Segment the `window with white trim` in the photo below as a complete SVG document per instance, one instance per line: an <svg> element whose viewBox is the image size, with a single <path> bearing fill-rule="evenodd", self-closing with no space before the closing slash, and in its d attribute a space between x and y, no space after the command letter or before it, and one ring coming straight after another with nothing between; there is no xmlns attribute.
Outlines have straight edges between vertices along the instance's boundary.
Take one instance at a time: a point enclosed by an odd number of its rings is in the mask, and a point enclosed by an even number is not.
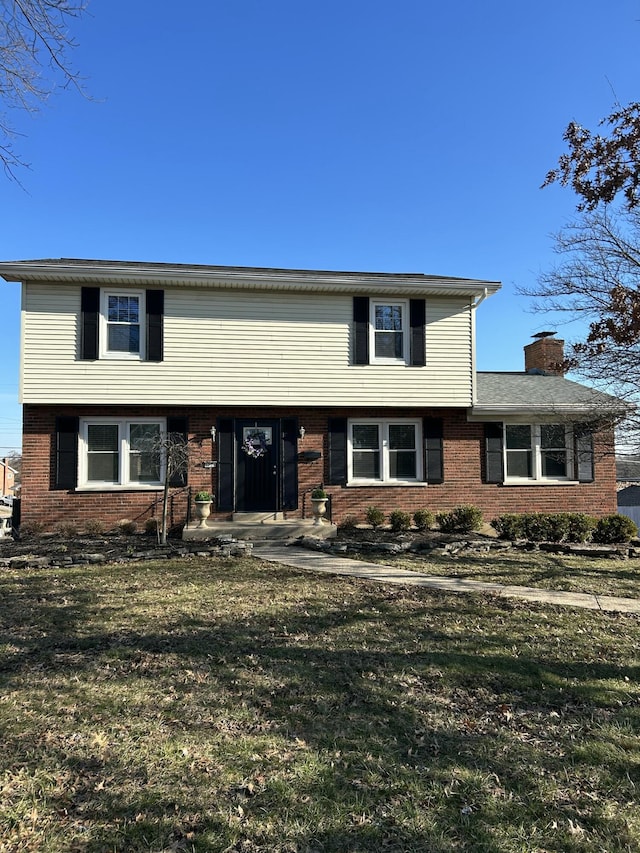
<svg viewBox="0 0 640 853"><path fill-rule="evenodd" d="M100 337L101 347L101 357L112 358L144 359L144 320L145 316L144 291L124 291L102 290L101 295L101 311L100 315L101 331Z"/></svg>
<svg viewBox="0 0 640 853"><path fill-rule="evenodd" d="M162 451L162 444L166 431L165 421L143 418L126 420L103 418L81 420L79 440L79 486L89 488L101 488L117 486L132 488L156 487L162 484L164 476L164 463Z"/></svg>
<svg viewBox="0 0 640 853"><path fill-rule="evenodd" d="M370 351L372 355L372 362L383 363L395 363L402 362L407 363L409 359L408 303L402 300L392 302L384 301L377 301L372 299L370 305L371 314L370 321Z"/></svg>
<svg viewBox="0 0 640 853"><path fill-rule="evenodd" d="M505 424L504 445L506 480L554 481L571 479L572 453L572 433L568 426L561 424Z"/></svg>
<svg viewBox="0 0 640 853"><path fill-rule="evenodd" d="M398 419L362 419L349 421L348 438L348 478L349 482L370 483L401 483L420 481L423 476L421 425L420 420Z"/></svg>

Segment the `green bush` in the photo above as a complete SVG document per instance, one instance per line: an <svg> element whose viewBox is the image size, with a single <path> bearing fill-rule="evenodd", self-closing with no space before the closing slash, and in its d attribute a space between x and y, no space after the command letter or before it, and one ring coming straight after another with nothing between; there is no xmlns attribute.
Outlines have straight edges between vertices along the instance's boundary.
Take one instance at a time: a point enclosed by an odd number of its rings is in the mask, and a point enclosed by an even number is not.
<svg viewBox="0 0 640 853"><path fill-rule="evenodd" d="M375 529L383 524L385 520L385 515L383 511L377 507L373 506L369 506L366 511L365 517L367 522Z"/></svg>
<svg viewBox="0 0 640 853"><path fill-rule="evenodd" d="M409 530L411 526L411 517L409 513L401 510L395 510L390 513L389 519L391 528L394 532L399 532Z"/></svg>
<svg viewBox="0 0 640 853"><path fill-rule="evenodd" d="M602 544L609 544L626 542L638 535L638 530L637 526L629 517L619 514L612 514L601 518L597 521L593 535L593 541Z"/></svg>
<svg viewBox="0 0 640 853"><path fill-rule="evenodd" d="M524 520L522 514L508 513L497 517L491 521L491 525L496 531L501 539L515 540L524 538Z"/></svg>
<svg viewBox="0 0 640 853"><path fill-rule="evenodd" d="M567 541L572 542L579 543L588 541L591 537L596 524L596 519L584 513L568 513L568 526Z"/></svg>
<svg viewBox="0 0 640 853"><path fill-rule="evenodd" d="M413 516L413 520L416 528L419 530L426 530L430 528L435 520L432 512L426 509L420 509L415 512Z"/></svg>
<svg viewBox="0 0 640 853"><path fill-rule="evenodd" d="M525 539L534 542L546 541L548 536L548 527L546 514L538 512L523 513L523 534Z"/></svg>
<svg viewBox="0 0 640 853"><path fill-rule="evenodd" d="M436 519L442 531L448 533L467 533L477 529L482 526L483 520L481 509L471 505L463 505L455 508L450 512L445 512L437 514Z"/></svg>
<svg viewBox="0 0 640 853"><path fill-rule="evenodd" d="M596 520L582 513L513 513L502 515L492 520L491 524L501 538L510 540L525 539L536 542L542 541L559 542L563 541L576 542L584 542L589 539Z"/></svg>

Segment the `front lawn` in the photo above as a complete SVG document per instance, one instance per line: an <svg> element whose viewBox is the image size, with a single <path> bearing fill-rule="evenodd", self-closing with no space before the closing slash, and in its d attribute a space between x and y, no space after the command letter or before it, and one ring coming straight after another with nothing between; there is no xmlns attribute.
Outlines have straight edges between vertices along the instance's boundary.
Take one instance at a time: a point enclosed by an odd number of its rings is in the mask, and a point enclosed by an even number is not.
<svg viewBox="0 0 640 853"><path fill-rule="evenodd" d="M640 620L635 616L547 607L484 596L459 596L301 572L251 559L199 559L0 572L0 850L59 853L264 851L270 853L376 852L583 853L634 851L640 847Z"/></svg>
<svg viewBox="0 0 640 853"><path fill-rule="evenodd" d="M484 553L462 551L455 555L425 552L421 554L404 553L396 555L360 555L361 559L432 575L511 585L632 598L640 598L640 559L602 558L575 556L538 550L511 550Z"/></svg>

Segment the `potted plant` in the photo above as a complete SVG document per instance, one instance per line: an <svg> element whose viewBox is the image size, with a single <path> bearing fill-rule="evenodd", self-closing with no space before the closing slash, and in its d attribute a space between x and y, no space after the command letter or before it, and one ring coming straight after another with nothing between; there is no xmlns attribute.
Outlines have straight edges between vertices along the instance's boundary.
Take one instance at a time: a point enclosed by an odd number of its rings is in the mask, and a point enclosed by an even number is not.
<svg viewBox="0 0 640 853"><path fill-rule="evenodd" d="M210 513L210 509L212 501L211 495L209 491L204 490L197 492L194 499L196 516L199 522L198 527L206 527L206 520Z"/></svg>
<svg viewBox="0 0 640 853"><path fill-rule="evenodd" d="M328 495L322 486L320 486L312 491L311 495L312 511L314 519L314 526L318 526L322 524L322 518L326 513L326 504L329 496Z"/></svg>

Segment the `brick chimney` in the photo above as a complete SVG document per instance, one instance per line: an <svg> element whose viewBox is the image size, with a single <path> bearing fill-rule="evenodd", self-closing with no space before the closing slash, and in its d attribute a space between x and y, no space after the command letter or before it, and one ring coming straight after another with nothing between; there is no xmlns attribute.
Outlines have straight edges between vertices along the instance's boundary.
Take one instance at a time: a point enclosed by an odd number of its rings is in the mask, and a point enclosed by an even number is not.
<svg viewBox="0 0 640 853"><path fill-rule="evenodd" d="M525 373L544 373L558 375L565 375L560 366L564 359L564 341L554 337L555 332L545 331L533 335L534 342L524 346L525 362Z"/></svg>

